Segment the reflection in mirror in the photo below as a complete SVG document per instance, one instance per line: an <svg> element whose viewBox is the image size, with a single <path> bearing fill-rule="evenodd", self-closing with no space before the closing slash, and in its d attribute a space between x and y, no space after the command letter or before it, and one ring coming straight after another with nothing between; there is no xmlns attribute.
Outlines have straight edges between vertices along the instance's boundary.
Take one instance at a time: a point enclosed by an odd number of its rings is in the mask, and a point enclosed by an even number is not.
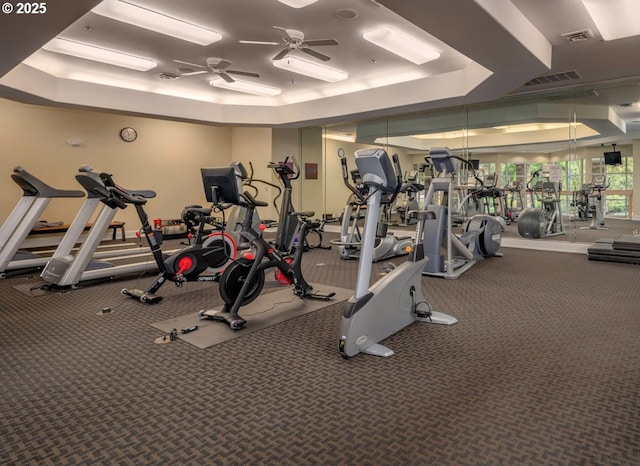
<svg viewBox="0 0 640 466"><path fill-rule="evenodd" d="M378 146L399 155L405 179L416 175L418 182L425 184L432 175L424 160L431 147L449 147L453 153L477 164L477 171L485 183L501 192L501 197L478 201L474 208L495 215L502 215L512 224L505 233L506 237L522 239L517 228L517 218L524 209L534 207L543 211L552 205L556 206L557 224L553 229L563 231L564 235L549 235L548 240L588 243L640 229L640 202L633 203L633 186L640 186L640 174L633 171L634 161L640 159L640 87L634 82L603 83L593 86L506 97L497 101L477 105L375 119L327 125L322 130L322 156L326 179L324 183L324 212L336 215L340 212L349 193L342 184L338 150L342 149L348 162L352 165L355 150ZM541 173L547 174L546 183L556 183L557 191L542 191ZM464 173L457 179L460 186L470 189L468 174ZM605 161L605 153L617 152L614 164ZM423 193L415 197L422 208ZM551 171L555 180L548 178Z"/></svg>

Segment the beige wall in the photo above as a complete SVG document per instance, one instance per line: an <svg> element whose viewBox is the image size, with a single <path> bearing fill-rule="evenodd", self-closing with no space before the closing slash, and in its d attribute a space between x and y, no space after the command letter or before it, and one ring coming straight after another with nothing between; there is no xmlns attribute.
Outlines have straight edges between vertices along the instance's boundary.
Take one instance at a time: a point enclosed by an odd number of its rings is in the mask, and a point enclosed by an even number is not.
<svg viewBox="0 0 640 466"><path fill-rule="evenodd" d="M302 153L300 162L301 174L298 184L298 189L300 202L294 206L300 211L314 211L314 218L321 218L325 211L325 184L323 159L322 128L308 128L301 131L300 144ZM317 179L306 179L305 164L315 164L317 168Z"/></svg>
<svg viewBox="0 0 640 466"><path fill-rule="evenodd" d="M338 149L342 147L345 151L349 173L356 168L354 153L358 150L370 148L373 146L329 139L324 139L324 151L325 165L324 169L326 182L325 189L325 205L326 213L334 214L334 216L339 215L344 211L347 201L351 193L344 185L340 160L338 156ZM404 174L413 168L413 164L418 163L424 160L422 158L418 160L414 157L409 156L406 150L393 147L384 147L389 155L398 154L401 168Z"/></svg>
<svg viewBox="0 0 640 466"><path fill-rule="evenodd" d="M266 165L255 158L253 154L265 154L263 160L270 159L270 130L221 127L126 116L108 113L27 105L0 99L0 221L4 221L23 192L9 179L13 169L18 164L53 187L61 189L82 189L74 177L79 167L84 164L90 165L94 170L112 173L116 182L126 187L137 189L150 189L156 191L157 197L148 201L147 210L150 218L178 218L184 206L190 204L206 204L199 171L200 167L228 165L234 158L248 160L253 157L254 164L260 167ZM81 204L82 200L53 200L41 218L51 221L71 222ZM127 230L138 230L139 221L132 207L118 213L115 219L127 222ZM138 130L138 139L130 144L119 139L119 130L126 126L132 126ZM72 147L67 143L71 140L79 142L80 147Z"/></svg>

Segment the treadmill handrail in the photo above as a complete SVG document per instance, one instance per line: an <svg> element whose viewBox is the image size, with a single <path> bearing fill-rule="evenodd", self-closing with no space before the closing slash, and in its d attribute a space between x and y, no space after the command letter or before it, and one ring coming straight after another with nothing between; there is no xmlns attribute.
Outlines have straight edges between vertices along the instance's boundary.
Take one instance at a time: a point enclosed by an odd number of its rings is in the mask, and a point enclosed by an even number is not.
<svg viewBox="0 0 640 466"><path fill-rule="evenodd" d="M51 187L33 175L28 172L21 166L16 166L13 170L11 177L23 191L23 196L33 196L45 198L71 198L84 197L84 192L77 190L62 190Z"/></svg>

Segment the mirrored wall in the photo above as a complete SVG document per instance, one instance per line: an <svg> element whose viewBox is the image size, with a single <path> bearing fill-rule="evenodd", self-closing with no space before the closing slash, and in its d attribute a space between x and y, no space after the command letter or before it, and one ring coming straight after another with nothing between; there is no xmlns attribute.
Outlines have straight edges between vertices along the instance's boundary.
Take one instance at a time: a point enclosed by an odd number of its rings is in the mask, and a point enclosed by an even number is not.
<svg viewBox="0 0 640 466"><path fill-rule="evenodd" d="M336 217L341 215L350 193L345 184L337 150L344 149L347 159L349 182L353 183L354 153L359 149L379 147L399 156L405 180L414 180L427 186L432 175L429 166L429 149L447 146L453 154L472 163L478 176L474 179L465 163L459 162L455 179L460 215L470 215L477 212L503 216L510 224L505 236L522 237L517 228L517 217L525 208L534 208L548 212L551 205L556 212L553 229L546 239L587 242L637 229L640 222L633 222L633 186L640 186L640 174L634 174L634 160L640 160L640 132L633 118L640 113L637 82L616 82L564 91L533 92L527 95L512 96L490 103L375 119L347 122L303 129L300 134L302 166L305 172L298 191L299 203L303 209ZM402 195L387 214L389 225L402 229L402 206L414 202L424 208L424 191L411 198ZM639 218L640 210L636 207L635 218Z"/></svg>

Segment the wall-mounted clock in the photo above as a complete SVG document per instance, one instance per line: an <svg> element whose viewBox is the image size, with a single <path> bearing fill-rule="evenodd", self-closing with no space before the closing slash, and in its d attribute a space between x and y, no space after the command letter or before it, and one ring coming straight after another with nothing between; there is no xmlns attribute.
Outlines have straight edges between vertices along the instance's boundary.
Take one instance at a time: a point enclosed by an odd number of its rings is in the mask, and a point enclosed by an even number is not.
<svg viewBox="0 0 640 466"><path fill-rule="evenodd" d="M137 136L137 132L134 128L130 127L124 127L126 128L122 128L120 132L120 136L122 140L128 142L132 142L136 140Z"/></svg>

